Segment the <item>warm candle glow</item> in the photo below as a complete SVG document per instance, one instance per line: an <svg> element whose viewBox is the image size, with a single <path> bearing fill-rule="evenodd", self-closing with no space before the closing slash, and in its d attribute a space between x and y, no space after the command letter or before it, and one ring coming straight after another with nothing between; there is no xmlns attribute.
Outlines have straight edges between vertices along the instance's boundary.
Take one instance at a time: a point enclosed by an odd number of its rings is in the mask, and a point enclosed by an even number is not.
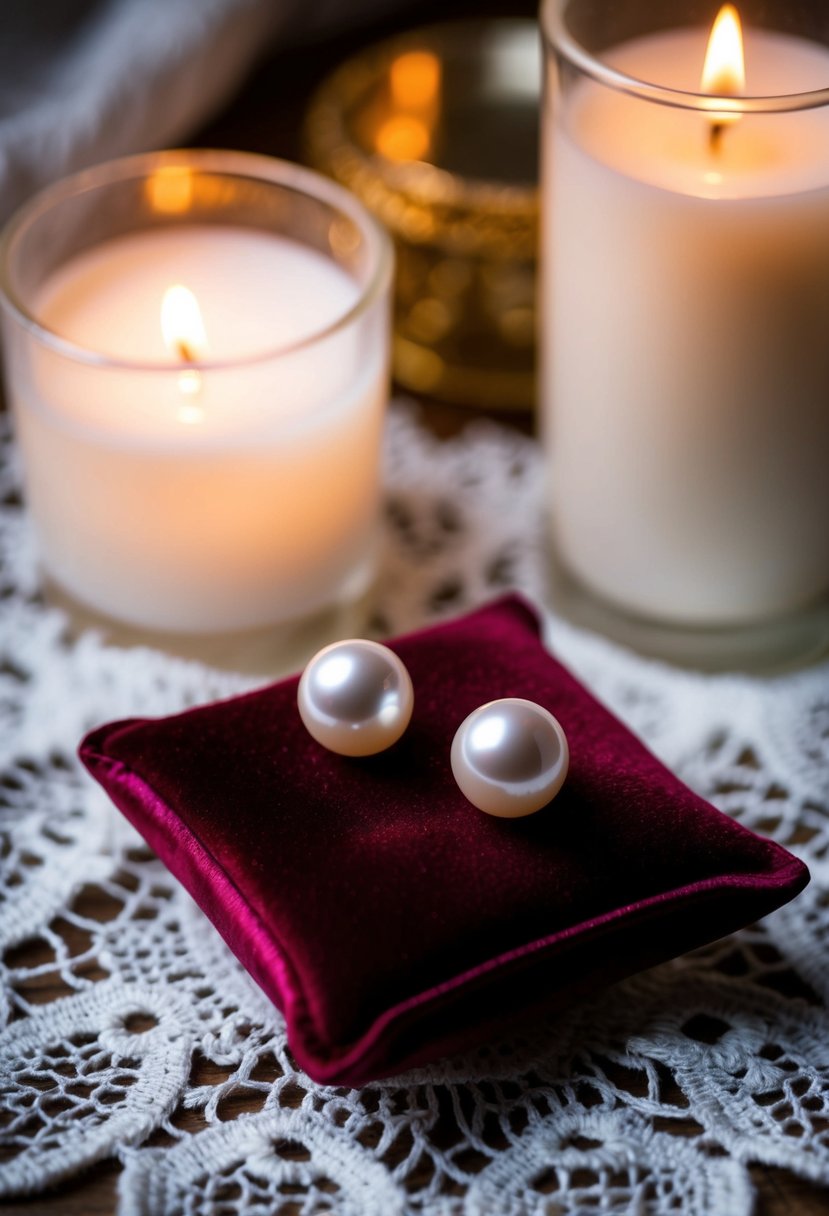
<svg viewBox="0 0 829 1216"><path fill-rule="evenodd" d="M183 285L173 285L165 292L161 307L161 328L165 343L171 353L184 363L197 362L206 352L207 342L202 315L195 295ZM183 395L193 396L199 392L201 387L201 376L194 369L179 373L179 387ZM195 422L201 420L201 411L196 407L182 406L179 417L185 422Z"/></svg>
<svg viewBox="0 0 829 1216"><path fill-rule="evenodd" d="M436 101L440 87L441 75L441 63L437 56L428 51L414 51L401 54L393 62L390 69L390 82L392 99L396 107L409 111L428 108Z"/></svg>
<svg viewBox="0 0 829 1216"><path fill-rule="evenodd" d="M725 4L721 9L713 25L708 43L701 80L701 88L703 92L719 96L738 96L745 91L745 70L743 36L739 13L733 4ZM733 111L712 111L711 143L716 146L721 136L724 125L735 122L740 118L740 114Z"/></svg>
<svg viewBox="0 0 829 1216"><path fill-rule="evenodd" d="M423 159L431 150L433 130L438 114L441 80L441 61L430 51L411 51L398 55L391 64L389 78L391 111L376 131L375 146L380 154L390 160L407 161Z"/></svg>
<svg viewBox="0 0 829 1216"><path fill-rule="evenodd" d="M193 204L194 176L189 167L180 165L168 165L160 167L147 178L145 188L147 199L152 210L168 214L183 214L190 210Z"/></svg>
<svg viewBox="0 0 829 1216"><path fill-rule="evenodd" d="M378 152L389 160L406 161L422 159L429 152L431 141L430 127L418 117L400 114L387 119L378 130L376 137L376 147Z"/></svg>

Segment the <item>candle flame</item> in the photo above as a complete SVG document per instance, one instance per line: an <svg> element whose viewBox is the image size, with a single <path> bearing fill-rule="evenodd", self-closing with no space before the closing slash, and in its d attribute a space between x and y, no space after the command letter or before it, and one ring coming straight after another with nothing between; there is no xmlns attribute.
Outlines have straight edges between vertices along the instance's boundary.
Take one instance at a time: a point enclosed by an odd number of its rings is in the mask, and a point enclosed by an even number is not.
<svg viewBox="0 0 829 1216"><path fill-rule="evenodd" d="M746 83L743 34L739 12L733 4L728 3L723 5L712 27L707 46L701 81L701 91L720 97L738 96L744 92ZM711 112L711 147L716 147L721 137L724 126L739 120L741 114L732 110L719 110Z"/></svg>
<svg viewBox="0 0 829 1216"><path fill-rule="evenodd" d="M183 285L177 284L167 289L162 300L160 321L164 341L169 351L183 364L191 364L200 360L207 351L207 340L201 311L195 295ZM201 390L201 375L193 369L180 372L178 379L179 388L183 395L192 397ZM193 407L182 407L181 416L184 421L193 421Z"/></svg>

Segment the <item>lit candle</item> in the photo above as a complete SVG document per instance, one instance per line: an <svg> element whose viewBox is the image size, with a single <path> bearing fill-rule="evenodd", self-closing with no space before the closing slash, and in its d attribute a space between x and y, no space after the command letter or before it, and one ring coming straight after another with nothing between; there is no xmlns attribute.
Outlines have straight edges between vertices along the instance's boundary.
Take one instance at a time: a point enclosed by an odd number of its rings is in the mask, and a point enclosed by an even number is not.
<svg viewBox="0 0 829 1216"><path fill-rule="evenodd" d="M367 220L374 261L373 301L345 264L299 240L262 227L182 222L116 235L72 256L44 279L31 306L39 328L33 337L8 320L9 384L26 471L26 488L46 570L59 585L100 612L140 626L173 631L218 632L250 628L307 615L364 591L372 565L377 508L379 453L387 375L384 240ZM331 215L322 230L359 254L360 231ZM302 186L320 180L287 166ZM242 156L245 170L263 168Z"/></svg>
<svg viewBox="0 0 829 1216"><path fill-rule="evenodd" d="M788 613L822 596L829 586L829 475L829 106L817 102L801 109L791 96L829 87L829 50L799 37L757 28L742 32L738 12L728 4L711 30L691 26L644 35L591 58L572 39L552 0L546 15L561 56L581 69L575 83L562 85L546 118L545 253L545 419L551 452L555 535L564 562L584 583L627 610L687 624L736 623Z"/></svg>

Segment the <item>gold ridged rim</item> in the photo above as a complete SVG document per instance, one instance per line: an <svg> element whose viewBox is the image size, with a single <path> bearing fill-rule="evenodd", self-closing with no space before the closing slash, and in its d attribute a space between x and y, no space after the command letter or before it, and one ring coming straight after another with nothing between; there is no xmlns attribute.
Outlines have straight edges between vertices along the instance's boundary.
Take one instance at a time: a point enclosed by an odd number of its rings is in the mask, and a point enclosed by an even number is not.
<svg viewBox="0 0 829 1216"><path fill-rule="evenodd" d="M309 162L353 191L391 231L413 244L430 242L457 251L458 242L452 237L452 226L467 220L482 226L478 232L464 231L463 252L486 252L494 235L510 235L513 257L522 258L535 257L539 203L537 188L464 177L423 161L395 162L360 147L350 135L346 119L366 92L386 74L393 59L406 51L432 49L446 57L469 42L469 22L453 22L433 26L383 42L345 62L325 81L312 98L304 126L304 145ZM504 27L503 19L480 22L477 28ZM514 27L535 24L509 18ZM425 235L417 237L420 217Z"/></svg>

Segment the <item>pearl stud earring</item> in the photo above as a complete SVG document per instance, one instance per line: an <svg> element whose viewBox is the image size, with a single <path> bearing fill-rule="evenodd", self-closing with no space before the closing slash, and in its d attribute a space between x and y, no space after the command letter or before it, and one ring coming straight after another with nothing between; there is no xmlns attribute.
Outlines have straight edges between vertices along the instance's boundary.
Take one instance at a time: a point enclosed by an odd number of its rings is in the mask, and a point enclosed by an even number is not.
<svg viewBox="0 0 829 1216"><path fill-rule="evenodd" d="M387 647L369 640L352 639L330 644L315 655L304 670L298 686L298 709L305 727L318 743L337 754L354 757L374 755L390 747L402 736L411 718L414 700L411 678L401 659Z"/></svg>
<svg viewBox="0 0 829 1216"><path fill-rule="evenodd" d="M544 807L559 791L566 777L569 765L569 750L566 737L558 720L548 711L534 702L518 698L506 698L485 704L471 713L457 730L451 747L451 768L460 790L473 805L485 813L502 818L516 818L530 815Z"/></svg>

